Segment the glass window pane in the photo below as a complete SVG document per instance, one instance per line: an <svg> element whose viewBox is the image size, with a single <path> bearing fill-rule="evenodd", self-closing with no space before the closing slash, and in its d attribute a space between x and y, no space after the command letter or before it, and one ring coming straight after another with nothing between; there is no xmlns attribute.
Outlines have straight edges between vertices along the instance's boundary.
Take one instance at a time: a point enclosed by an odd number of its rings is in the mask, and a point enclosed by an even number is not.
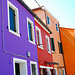
<svg viewBox="0 0 75 75"><path fill-rule="evenodd" d="M36 69L35 64L31 64L32 71L32 75L36 75Z"/></svg>
<svg viewBox="0 0 75 75"><path fill-rule="evenodd" d="M16 75L20 75L20 67L19 63L15 63L15 70L16 74L15 72Z"/></svg>
<svg viewBox="0 0 75 75"><path fill-rule="evenodd" d="M30 23L28 22L29 34L29 40L33 41L32 36L32 27Z"/></svg>
<svg viewBox="0 0 75 75"><path fill-rule="evenodd" d="M16 32L15 19L15 11L11 8L9 6L9 12L10 24L10 30L14 31L15 32Z"/></svg>

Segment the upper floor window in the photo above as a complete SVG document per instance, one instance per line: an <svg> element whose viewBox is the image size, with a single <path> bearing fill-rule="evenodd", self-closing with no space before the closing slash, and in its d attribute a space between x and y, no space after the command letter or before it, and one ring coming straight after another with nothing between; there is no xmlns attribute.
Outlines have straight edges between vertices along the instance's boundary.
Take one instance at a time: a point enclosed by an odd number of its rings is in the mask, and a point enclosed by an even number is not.
<svg viewBox="0 0 75 75"><path fill-rule="evenodd" d="M58 24L56 22L56 29L58 32Z"/></svg>
<svg viewBox="0 0 75 75"><path fill-rule="evenodd" d="M28 30L28 34L29 42L30 42L34 44L35 44L35 40L34 31L34 26L32 21L28 18L27 18Z"/></svg>
<svg viewBox="0 0 75 75"><path fill-rule="evenodd" d="M50 48L50 41L48 36L46 34L46 38L47 48L48 52L51 53Z"/></svg>
<svg viewBox="0 0 75 75"><path fill-rule="evenodd" d="M13 4L8 1L8 24L9 32L10 32L20 37L19 30L19 19L18 10Z"/></svg>
<svg viewBox="0 0 75 75"><path fill-rule="evenodd" d="M47 17L47 24L51 25L50 24L50 19L48 15Z"/></svg>
<svg viewBox="0 0 75 75"><path fill-rule="evenodd" d="M42 42L41 31L36 25L36 30L37 42L38 47L43 48Z"/></svg>
<svg viewBox="0 0 75 75"><path fill-rule="evenodd" d="M62 43L60 42L58 42L59 50L60 53L63 54Z"/></svg>
<svg viewBox="0 0 75 75"><path fill-rule="evenodd" d="M51 38L51 45L52 51L55 51L54 39L54 38L51 37L50 40Z"/></svg>

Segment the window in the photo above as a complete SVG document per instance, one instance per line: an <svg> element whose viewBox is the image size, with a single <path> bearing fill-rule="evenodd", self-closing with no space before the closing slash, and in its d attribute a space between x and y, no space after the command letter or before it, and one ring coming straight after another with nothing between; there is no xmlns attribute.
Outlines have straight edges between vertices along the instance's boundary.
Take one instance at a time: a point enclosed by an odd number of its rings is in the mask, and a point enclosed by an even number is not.
<svg viewBox="0 0 75 75"><path fill-rule="evenodd" d="M63 68L62 73L63 71L63 75L65 75L65 70Z"/></svg>
<svg viewBox="0 0 75 75"><path fill-rule="evenodd" d="M27 64L26 60L14 58L13 59L14 71L14 75L27 75Z"/></svg>
<svg viewBox="0 0 75 75"><path fill-rule="evenodd" d="M47 17L47 24L51 25L50 24L50 19L48 15Z"/></svg>
<svg viewBox="0 0 75 75"><path fill-rule="evenodd" d="M63 54L62 43L60 42L58 42L59 50L60 53Z"/></svg>
<svg viewBox="0 0 75 75"><path fill-rule="evenodd" d="M54 75L57 75L57 69L55 67L54 71Z"/></svg>
<svg viewBox="0 0 75 75"><path fill-rule="evenodd" d="M57 70L59 71L59 75L61 75L61 70Z"/></svg>
<svg viewBox="0 0 75 75"><path fill-rule="evenodd" d="M37 64L37 62L30 61L31 71L31 75L38 75Z"/></svg>
<svg viewBox="0 0 75 75"><path fill-rule="evenodd" d="M18 10L13 4L8 1L8 24L9 32L10 32L20 37L19 30L19 19Z"/></svg>
<svg viewBox="0 0 75 75"><path fill-rule="evenodd" d="M41 31L36 25L36 30L37 42L38 47L43 48L42 42Z"/></svg>
<svg viewBox="0 0 75 75"><path fill-rule="evenodd" d="M50 48L50 41L48 36L46 34L46 38L47 48L48 52L51 53Z"/></svg>
<svg viewBox="0 0 75 75"><path fill-rule="evenodd" d="M33 43L34 44L35 44L35 40L34 33L34 26L32 21L28 18L27 18L28 30L28 34L29 42Z"/></svg>
<svg viewBox="0 0 75 75"><path fill-rule="evenodd" d="M58 32L58 24L56 22L56 29Z"/></svg>
<svg viewBox="0 0 75 75"><path fill-rule="evenodd" d="M52 51L55 51L54 40L55 39L51 37L50 40L51 38L51 45Z"/></svg>

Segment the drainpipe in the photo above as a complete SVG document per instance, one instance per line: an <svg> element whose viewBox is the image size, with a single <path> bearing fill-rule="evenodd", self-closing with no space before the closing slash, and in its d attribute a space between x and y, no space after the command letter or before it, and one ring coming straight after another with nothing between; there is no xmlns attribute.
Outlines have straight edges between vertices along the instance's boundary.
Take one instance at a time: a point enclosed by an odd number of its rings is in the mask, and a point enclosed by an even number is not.
<svg viewBox="0 0 75 75"><path fill-rule="evenodd" d="M3 52L6 53L17 56L22 57L27 59L31 59L35 61L39 61L38 60L31 58L26 57L21 55L16 54L5 50L5 46L4 39L4 26L3 13L3 0L1 0L1 9L2 13L1 11L2 24L2 42Z"/></svg>
<svg viewBox="0 0 75 75"><path fill-rule="evenodd" d="M65 64L64 53L63 54L63 59L65 70L66 75L67 75L66 67ZM59 34L61 43L62 43L60 31L60 28L58 24L59 32ZM63 46L62 47L63 49Z"/></svg>

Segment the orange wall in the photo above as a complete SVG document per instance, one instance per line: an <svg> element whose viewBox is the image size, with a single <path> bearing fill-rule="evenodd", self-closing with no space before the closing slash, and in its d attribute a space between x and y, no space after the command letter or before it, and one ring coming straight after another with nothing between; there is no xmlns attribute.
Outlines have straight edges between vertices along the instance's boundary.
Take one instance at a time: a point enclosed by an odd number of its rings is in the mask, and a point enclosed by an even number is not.
<svg viewBox="0 0 75 75"><path fill-rule="evenodd" d="M67 71L67 75L75 75L75 39L74 39L74 29L69 29L69 28L60 28L60 33L61 33L61 40L62 40L63 52L64 53L65 65L66 65L66 71ZM61 32L61 31L63 31ZM63 34L63 33L65 33ZM64 34L66 34L64 35Z"/></svg>

